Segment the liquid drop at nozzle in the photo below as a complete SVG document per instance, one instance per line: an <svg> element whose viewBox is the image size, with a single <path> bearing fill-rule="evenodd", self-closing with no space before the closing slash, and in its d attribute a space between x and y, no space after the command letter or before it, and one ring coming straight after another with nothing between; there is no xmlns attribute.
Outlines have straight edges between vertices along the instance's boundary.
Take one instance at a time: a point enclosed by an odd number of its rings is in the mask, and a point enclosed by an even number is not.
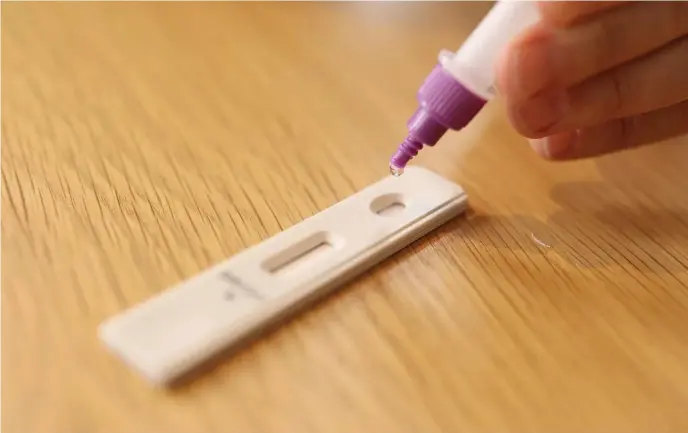
<svg viewBox="0 0 688 433"><path fill-rule="evenodd" d="M391 165L389 166L390 172L394 177L398 177L402 175L404 173L404 169L399 167L393 166L395 165Z"/></svg>

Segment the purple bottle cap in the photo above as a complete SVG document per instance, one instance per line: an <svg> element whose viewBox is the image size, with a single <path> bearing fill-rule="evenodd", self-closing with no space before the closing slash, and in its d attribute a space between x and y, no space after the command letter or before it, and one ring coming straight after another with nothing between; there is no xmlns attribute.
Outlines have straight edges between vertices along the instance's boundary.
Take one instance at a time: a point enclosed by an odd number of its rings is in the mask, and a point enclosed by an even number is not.
<svg viewBox="0 0 688 433"><path fill-rule="evenodd" d="M470 91L445 70L439 63L429 75L419 90L417 96L420 106L409 120L407 124L408 130L408 136L401 144L390 160L390 167L395 175L401 174L408 163L425 145L434 146L448 129L457 130L462 129L473 119L487 102Z"/></svg>

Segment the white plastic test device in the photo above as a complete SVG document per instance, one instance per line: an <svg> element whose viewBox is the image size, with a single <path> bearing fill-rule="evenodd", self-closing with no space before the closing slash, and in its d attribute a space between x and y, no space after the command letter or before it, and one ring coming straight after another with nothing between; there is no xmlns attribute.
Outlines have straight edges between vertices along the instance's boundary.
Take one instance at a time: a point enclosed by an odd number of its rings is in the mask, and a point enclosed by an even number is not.
<svg viewBox="0 0 688 433"><path fill-rule="evenodd" d="M104 322L99 329L100 338L113 352L155 384L169 385L193 368L327 293L466 210L467 198L461 187L428 170L413 166L402 178L387 177L323 211L234 256L228 260Z"/></svg>

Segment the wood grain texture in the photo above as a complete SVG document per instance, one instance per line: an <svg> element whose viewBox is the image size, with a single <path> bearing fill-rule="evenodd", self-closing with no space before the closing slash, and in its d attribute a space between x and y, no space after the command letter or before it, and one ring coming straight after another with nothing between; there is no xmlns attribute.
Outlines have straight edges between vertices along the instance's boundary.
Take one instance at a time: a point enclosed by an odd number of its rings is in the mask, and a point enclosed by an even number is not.
<svg viewBox="0 0 688 433"><path fill-rule="evenodd" d="M313 214L386 175L388 157L405 133L404 124L415 108L414 94L441 47L456 48L488 8L489 3L169 3L2 3L2 430L7 433L226 432L670 432L688 431L688 249L687 138L592 161L558 165L539 160L509 126L499 101L489 106L469 128L425 152L416 161L463 185L469 194L473 211L411 246L304 314L177 390L154 390L101 347L94 330L105 318Z"/></svg>

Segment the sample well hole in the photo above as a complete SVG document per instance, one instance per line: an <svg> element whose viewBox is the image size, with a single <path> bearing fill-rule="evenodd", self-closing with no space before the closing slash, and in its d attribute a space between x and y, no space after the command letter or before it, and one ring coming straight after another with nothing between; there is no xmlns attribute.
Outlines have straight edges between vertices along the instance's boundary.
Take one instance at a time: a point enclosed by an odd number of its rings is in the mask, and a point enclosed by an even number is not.
<svg viewBox="0 0 688 433"><path fill-rule="evenodd" d="M312 263L315 259L319 258L326 254L330 253L339 243L334 241L332 236L326 232L319 232L287 248L264 262L262 266L267 271L273 274L282 274L288 272L293 272L299 270L308 269L308 265Z"/></svg>
<svg viewBox="0 0 688 433"><path fill-rule="evenodd" d="M394 216L404 211L406 207L402 195L395 193L387 194L378 197L371 202L370 208L372 212L381 216Z"/></svg>

